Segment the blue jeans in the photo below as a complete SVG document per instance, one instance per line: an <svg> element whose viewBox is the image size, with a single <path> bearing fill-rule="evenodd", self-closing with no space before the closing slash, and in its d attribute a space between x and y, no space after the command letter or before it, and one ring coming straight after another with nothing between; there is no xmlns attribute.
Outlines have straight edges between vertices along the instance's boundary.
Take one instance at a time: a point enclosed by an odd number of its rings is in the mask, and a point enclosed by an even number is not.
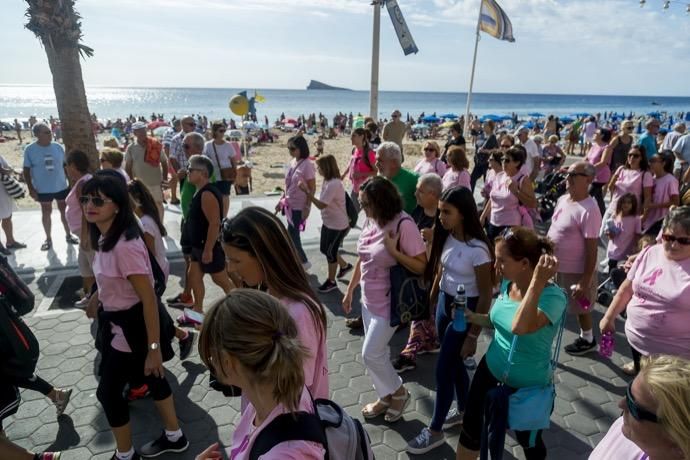
<svg viewBox="0 0 690 460"><path fill-rule="evenodd" d="M291 239L297 251L302 263L307 263L307 257L302 247L299 226L302 221L302 210L292 210L292 220L293 224L288 224L288 232Z"/></svg>
<svg viewBox="0 0 690 460"><path fill-rule="evenodd" d="M457 405L458 411L464 411L470 384L469 377L460 354L461 349L467 335L468 329L462 332L455 331L452 326L451 307L453 297L441 291L439 297L436 313L436 325L441 346L436 367L436 397L433 415L431 421L430 428L434 431L441 431L444 422L454 398L457 398ZM467 297L467 308L475 312L479 297Z"/></svg>

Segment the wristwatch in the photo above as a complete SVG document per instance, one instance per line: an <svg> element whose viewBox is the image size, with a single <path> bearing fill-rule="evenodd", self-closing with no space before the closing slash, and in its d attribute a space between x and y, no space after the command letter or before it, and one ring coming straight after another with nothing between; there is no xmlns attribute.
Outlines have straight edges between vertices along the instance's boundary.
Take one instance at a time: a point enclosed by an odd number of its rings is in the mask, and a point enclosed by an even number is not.
<svg viewBox="0 0 690 460"><path fill-rule="evenodd" d="M149 350L150 350L154 351L159 349L159 343L154 342L154 343L149 344Z"/></svg>

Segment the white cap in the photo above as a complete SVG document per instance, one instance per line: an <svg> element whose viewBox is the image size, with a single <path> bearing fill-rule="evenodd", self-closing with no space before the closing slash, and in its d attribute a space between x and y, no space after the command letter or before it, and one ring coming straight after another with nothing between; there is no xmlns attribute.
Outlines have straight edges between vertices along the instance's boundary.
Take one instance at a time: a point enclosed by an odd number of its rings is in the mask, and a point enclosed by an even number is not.
<svg viewBox="0 0 690 460"><path fill-rule="evenodd" d="M132 130L144 129L148 128L147 127L146 123L142 122L136 122L132 124Z"/></svg>

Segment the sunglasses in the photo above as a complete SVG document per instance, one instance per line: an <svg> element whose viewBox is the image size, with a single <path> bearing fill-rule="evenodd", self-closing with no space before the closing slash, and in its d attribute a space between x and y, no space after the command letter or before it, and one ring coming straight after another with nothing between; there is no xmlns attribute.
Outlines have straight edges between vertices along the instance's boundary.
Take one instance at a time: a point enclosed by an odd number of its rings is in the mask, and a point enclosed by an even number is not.
<svg viewBox="0 0 690 460"><path fill-rule="evenodd" d="M90 202L96 207L102 207L106 203L112 203L112 199L106 199L96 196L84 195L79 198L80 205L86 205Z"/></svg>
<svg viewBox="0 0 690 460"><path fill-rule="evenodd" d="M661 237L663 241L671 243L676 242L681 245L690 245L690 237L677 237L670 234L662 234Z"/></svg>
<svg viewBox="0 0 690 460"><path fill-rule="evenodd" d="M512 147L512 145L508 144L504 144L500 145L500 148L507 148L505 149Z"/></svg>
<svg viewBox="0 0 690 460"><path fill-rule="evenodd" d="M580 176L584 177L588 177L588 174L579 172L568 172L567 175L568 179L570 177L576 177Z"/></svg>
<svg viewBox="0 0 690 460"><path fill-rule="evenodd" d="M427 147L423 149L426 153L426 151L431 151L436 152L436 149L435 149L431 147Z"/></svg>
<svg viewBox="0 0 690 460"><path fill-rule="evenodd" d="M630 158L640 158L641 155L639 154L628 154L627 156Z"/></svg>
<svg viewBox="0 0 690 460"><path fill-rule="evenodd" d="M633 382L632 380L627 387L626 392L626 403L628 410L635 420L640 421L648 421L654 423L658 423L659 421L657 416L653 413L639 406L636 402L632 394L631 390Z"/></svg>

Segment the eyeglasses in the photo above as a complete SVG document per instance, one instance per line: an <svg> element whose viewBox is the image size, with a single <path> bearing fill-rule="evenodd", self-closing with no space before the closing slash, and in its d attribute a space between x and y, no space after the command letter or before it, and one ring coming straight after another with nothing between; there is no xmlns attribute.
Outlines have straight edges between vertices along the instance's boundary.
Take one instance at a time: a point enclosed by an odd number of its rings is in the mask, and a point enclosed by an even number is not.
<svg viewBox="0 0 690 460"><path fill-rule="evenodd" d="M226 129L220 129L216 130L217 134L218 132L222 133L225 133L226 131Z"/></svg>
<svg viewBox="0 0 690 460"><path fill-rule="evenodd" d="M191 167L193 166L189 166L185 169L189 172L196 171L203 171L203 169L199 168Z"/></svg>
<svg viewBox="0 0 690 460"><path fill-rule="evenodd" d="M585 177L589 177L589 175L585 173L577 172L569 172L565 175L569 178L572 177L579 177L577 176Z"/></svg>
<svg viewBox="0 0 690 460"><path fill-rule="evenodd" d="M640 158L641 155L639 154L627 154L628 158Z"/></svg>
<svg viewBox="0 0 690 460"><path fill-rule="evenodd" d="M671 243L676 242L681 245L690 245L690 237L677 237L670 234L662 234L661 237L663 241Z"/></svg>
<svg viewBox="0 0 690 460"><path fill-rule="evenodd" d="M102 207L106 203L112 203L112 199L103 198L96 196L84 195L79 198L79 202L84 206L90 202L96 207Z"/></svg>
<svg viewBox="0 0 690 460"><path fill-rule="evenodd" d="M427 147L423 149L426 153L426 151L431 151L436 152L436 149L431 147Z"/></svg>
<svg viewBox="0 0 690 460"><path fill-rule="evenodd" d="M653 413L639 406L635 400L632 394L631 390L633 382L632 380L627 387L626 392L626 402L628 410L635 420L640 421L648 421L654 423L658 423L659 421L657 416Z"/></svg>

